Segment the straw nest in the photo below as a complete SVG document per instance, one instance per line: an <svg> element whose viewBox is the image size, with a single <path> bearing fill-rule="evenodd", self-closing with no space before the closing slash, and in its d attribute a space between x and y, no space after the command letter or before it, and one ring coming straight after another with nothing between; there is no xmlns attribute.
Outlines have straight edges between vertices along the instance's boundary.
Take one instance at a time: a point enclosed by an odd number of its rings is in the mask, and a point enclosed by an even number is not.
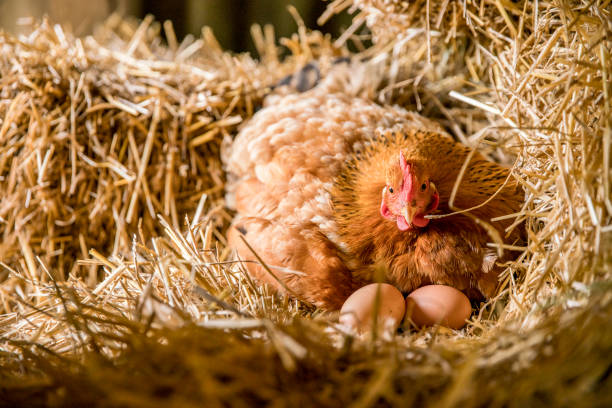
<svg viewBox="0 0 612 408"><path fill-rule="evenodd" d="M8 405L200 406L303 405L339 406L403 405L434 406L608 405L612 404L612 281L612 209L609 168L611 139L610 90L612 30L610 1L535 2L335 0L320 21L346 8L354 14L353 24L335 41L298 23L297 34L280 42L288 56L281 60L271 27L252 29L260 59L223 52L208 29L178 44L169 22L161 25L148 18L138 25L113 16L93 37L78 39L45 21L24 38L0 34L0 228L1 291L0 401ZM280 79L315 60L324 75L334 75L334 57L351 56L354 79L345 91L383 104L395 103L439 121L458 139L509 165L527 193L522 212L510 216L526 225L528 240L524 247L504 248L517 252L517 261L507 264L500 295L480 307L463 331L438 328L353 338L335 325L335 317L273 293L251 281L225 247L224 232L232 216L223 207L224 175L220 159L221 142L230 139L270 92L296 92L290 88L273 90Z"/></svg>

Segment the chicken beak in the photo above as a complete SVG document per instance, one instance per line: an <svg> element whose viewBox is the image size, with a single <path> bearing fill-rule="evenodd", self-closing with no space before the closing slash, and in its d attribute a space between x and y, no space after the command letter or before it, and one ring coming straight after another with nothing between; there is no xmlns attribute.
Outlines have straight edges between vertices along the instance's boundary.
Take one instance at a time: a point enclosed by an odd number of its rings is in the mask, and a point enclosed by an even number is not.
<svg viewBox="0 0 612 408"><path fill-rule="evenodd" d="M405 219L409 226L410 224L411 226L416 210L416 208L407 205L402 208L401 213L402 215Z"/></svg>

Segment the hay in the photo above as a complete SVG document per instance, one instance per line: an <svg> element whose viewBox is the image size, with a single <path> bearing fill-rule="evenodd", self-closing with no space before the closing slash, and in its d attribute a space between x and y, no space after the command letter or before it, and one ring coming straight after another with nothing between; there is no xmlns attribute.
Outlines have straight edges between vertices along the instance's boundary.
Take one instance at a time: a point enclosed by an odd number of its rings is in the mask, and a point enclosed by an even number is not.
<svg viewBox="0 0 612 408"><path fill-rule="evenodd" d="M39 346L15 343L23 357L10 359L3 366L1 395L8 406L196 406L257 406L271 404L298 406L349 406L361 407L374 405L425 406L609 406L611 385L609 348L612 341L612 331L608 329L612 306L600 293L592 297L589 307L547 316L547 323L524 334L501 329L491 330L487 340L457 339L451 342L431 337L425 346L413 343L408 336L386 343L357 343L346 337L340 345L330 344L328 336L321 336L321 322L299 318L281 329L264 320L259 322L259 327L244 320L220 320L228 324L213 326L191 323L177 329L154 329L124 317L118 312L108 312L103 315L113 334L107 336L93 329L100 324L88 309L68 316L78 319L75 325L82 334L87 324L95 333L80 358L67 358ZM120 357L110 357L98 349L115 343L115 351L121 351Z"/></svg>
<svg viewBox="0 0 612 408"><path fill-rule="evenodd" d="M169 49L159 45L159 27L148 18L137 28L113 17L100 31L98 38L74 39L67 36L60 26L50 27L46 22L23 41L4 35L3 44L1 112L3 120L0 138L3 142L2 183L2 260L9 265L20 262L21 254L38 254L58 280L80 272L75 266L75 260L87 258L90 247L114 255L128 247L140 221L143 234L153 236L159 229L155 223L156 214L164 214L176 227L182 224L181 215L194 210L205 196L207 207L219 205L223 186L223 173L217 160L209 159L219 155L219 141L248 116L261 96L262 78L269 76L248 57L233 59L221 52L208 32L199 41L188 40ZM49 279L29 256L20 266L28 280L45 282ZM253 65L248 80L229 76L233 71ZM89 284L97 283L96 268L89 269Z"/></svg>
<svg viewBox="0 0 612 408"><path fill-rule="evenodd" d="M529 242L518 256L518 260L508 268L503 278L510 301L504 310L502 320L524 315L536 302L560 291L566 292L599 279L608 279L612 239L609 234L612 209L609 175L610 123L609 73L612 66L610 59L610 9L606 3L590 2L512 3L496 1L467 3L455 2L357 0L332 2L328 9L338 12L348 6L360 10L354 20L355 24L367 23L377 46L369 52L390 55L390 91L380 95L387 100L401 100L404 105L421 110L429 117L442 116L443 121L459 140L488 152L497 160L513 164L513 173L527 191L527 198L522 213L514 215L516 224L526 220Z"/></svg>
<svg viewBox="0 0 612 408"><path fill-rule="evenodd" d="M349 7L355 12L354 23L336 42L300 25L296 36L281 41L292 53L280 62L271 29L252 29L261 58L223 53L209 31L178 44L169 23L162 25L170 45L160 43L161 26L147 18L139 26L114 16L92 38L78 39L45 21L21 40L4 33L0 38L0 207L1 257L3 268L0 361L0 401L15 405L95 405L118 406L167 405L257 405L266 403L332 406L410 405L427 406L611 405L612 330L610 150L612 121L610 113L610 2L505 2L336 0L329 4L327 16ZM332 56L347 55L346 41L358 44L353 66L364 68L346 92L402 105L439 120L456 138L509 165L527 193L524 208L512 218L527 225L528 243L516 250L517 260L507 265L500 295L481 307L466 329L455 332L434 328L392 336L356 338L344 334L331 316L255 285L225 247L224 229L232 217L223 208L223 176L219 156L221 140L231 138L240 122L247 120L278 80L311 60L333 75ZM375 46L363 47L367 36L359 30L366 23Z"/></svg>

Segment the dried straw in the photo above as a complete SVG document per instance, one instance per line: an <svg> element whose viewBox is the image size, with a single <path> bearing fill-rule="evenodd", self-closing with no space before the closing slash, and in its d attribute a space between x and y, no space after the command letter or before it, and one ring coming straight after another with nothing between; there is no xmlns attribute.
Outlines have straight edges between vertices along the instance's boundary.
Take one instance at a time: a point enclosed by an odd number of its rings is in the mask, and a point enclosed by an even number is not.
<svg viewBox="0 0 612 408"><path fill-rule="evenodd" d="M178 44L169 23L162 25L169 45L160 43L161 25L148 18L137 25L114 16L91 38L77 39L44 21L26 38L0 35L0 218L2 275L0 329L0 401L15 405L186 406L206 404L211 406L294 405L349 406L396 405L436 406L611 405L612 290L612 199L610 191L610 153L612 118L610 114L611 32L610 1L564 2L334 0L322 20L346 8L355 13L354 24L335 42L300 25L296 35L280 41L292 54L281 62L271 27L251 29L261 58L223 53L209 30ZM225 247L224 229L232 217L223 208L224 177L219 156L221 140L232 138L238 125L248 119L277 81L313 59L325 70L333 56L349 54L343 47L352 40L361 51L352 59L365 60L359 95L402 105L439 121L460 140L513 167L512 174L526 190L526 202L520 213L507 216L526 227L528 242L505 249L516 250L517 260L506 265L500 296L481 306L465 330L455 331L434 328L379 337L354 338L337 327L334 317L254 283Z"/></svg>

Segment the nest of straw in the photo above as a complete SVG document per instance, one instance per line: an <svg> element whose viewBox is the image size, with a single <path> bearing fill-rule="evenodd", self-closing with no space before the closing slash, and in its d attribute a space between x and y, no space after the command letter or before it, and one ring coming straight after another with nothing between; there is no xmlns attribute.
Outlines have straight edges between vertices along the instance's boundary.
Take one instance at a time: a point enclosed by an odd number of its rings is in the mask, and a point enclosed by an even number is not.
<svg viewBox="0 0 612 408"><path fill-rule="evenodd" d="M529 406L603 406L612 404L612 281L612 206L610 190L610 90L612 31L609 1L506 2L337 0L330 2L321 22L346 8L354 14L353 24L335 41L298 23L297 33L276 43L271 26L251 30L260 58L223 52L208 29L179 43L169 23L160 24L148 18L138 24L114 16L91 37L80 39L43 20L26 38L0 34L0 281L0 401L13 406L201 406L304 405ZM497 160L509 163L526 192L524 208L512 218L526 226L528 240L524 247L504 248L517 252L517 259L506 266L500 295L480 307L460 332L434 328L382 336L375 332L358 339L337 328L336 317L272 292L250 280L225 245L224 231L232 217L223 204L224 178L220 157L221 141L230 140L282 78L314 60L324 72L337 55L376 65L351 92L383 104L395 103L439 121L453 136Z"/></svg>

